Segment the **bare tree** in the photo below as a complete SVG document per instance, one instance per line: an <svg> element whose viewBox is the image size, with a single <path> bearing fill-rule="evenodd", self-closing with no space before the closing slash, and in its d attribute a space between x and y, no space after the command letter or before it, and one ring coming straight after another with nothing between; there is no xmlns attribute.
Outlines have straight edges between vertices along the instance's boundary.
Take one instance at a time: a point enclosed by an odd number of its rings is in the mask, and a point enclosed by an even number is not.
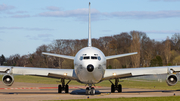
<svg viewBox="0 0 180 101"><path fill-rule="evenodd" d="M133 55L131 56L132 62L132 67L135 68L139 67L140 63L140 37L139 32L134 31L132 32L131 33L132 39L131 48L131 52L138 52L138 54L137 55Z"/></svg>
<svg viewBox="0 0 180 101"><path fill-rule="evenodd" d="M106 55L104 56L109 56L110 54L110 50L109 46L110 42L112 39L112 37L106 37L108 36L104 37L101 37L100 36L99 41L102 45L101 51ZM110 60L107 60L107 64L106 62L107 67L110 66Z"/></svg>
<svg viewBox="0 0 180 101"><path fill-rule="evenodd" d="M18 66L22 66L26 67L26 66L28 63L28 55L24 55L22 56L21 56L17 62L16 66L17 65Z"/></svg>
<svg viewBox="0 0 180 101"><path fill-rule="evenodd" d="M6 59L5 58L3 54L0 56L0 65L3 65Z"/></svg>
<svg viewBox="0 0 180 101"><path fill-rule="evenodd" d="M117 56L118 52L116 51L118 51L117 47L118 49L118 44L116 39L115 38L111 38L113 39L109 42L109 48L111 52L111 55L115 55L116 54Z"/></svg>
<svg viewBox="0 0 180 101"><path fill-rule="evenodd" d="M173 43L177 44L177 43L180 39L180 33L175 33L171 38L171 39L173 42Z"/></svg>
<svg viewBox="0 0 180 101"><path fill-rule="evenodd" d="M130 48L131 44L131 37L128 33L122 32L124 33L118 34L113 36L114 40L115 38L117 43L116 46L117 44L117 50L116 48L117 52L115 53L120 54L122 54L131 52ZM123 58L118 58L118 59L121 64L119 67L128 68L130 66L131 62L131 57L121 57Z"/></svg>
<svg viewBox="0 0 180 101"><path fill-rule="evenodd" d="M166 64L168 64L171 57L171 44L170 46L171 43L169 39L169 38L168 36L165 42L165 46L164 53L166 61Z"/></svg>
<svg viewBox="0 0 180 101"><path fill-rule="evenodd" d="M143 36L141 40L141 63L143 67L146 66L148 67L149 66L152 59L156 56L155 53L155 46L154 48L155 44L155 41L150 39L149 37L145 36Z"/></svg>
<svg viewBox="0 0 180 101"><path fill-rule="evenodd" d="M180 33L175 33L171 38L171 39L173 43L173 46L175 46L170 48L173 48L174 50L178 50L179 52L180 49Z"/></svg>
<svg viewBox="0 0 180 101"><path fill-rule="evenodd" d="M12 66L16 66L19 59L20 59L20 55L18 54L14 54L16 55L12 55L8 58L7 63L7 65Z"/></svg>

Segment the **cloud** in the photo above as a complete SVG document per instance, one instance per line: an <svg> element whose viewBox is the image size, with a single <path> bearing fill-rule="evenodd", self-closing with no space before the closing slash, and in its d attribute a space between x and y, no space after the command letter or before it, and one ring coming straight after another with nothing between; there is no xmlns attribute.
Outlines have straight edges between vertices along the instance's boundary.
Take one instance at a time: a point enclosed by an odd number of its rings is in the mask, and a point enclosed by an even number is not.
<svg viewBox="0 0 180 101"><path fill-rule="evenodd" d="M180 10L176 10L160 11L137 11L121 12L101 12L95 9L91 9L91 14L92 20L96 21L99 20L106 19L111 17L115 17L123 19L152 19L165 18L180 17ZM59 8L54 8L56 7L51 6L51 11L43 12L38 14L38 16L47 17L73 17L79 19L77 20L88 21L86 20L88 16L88 8L84 8L72 10L64 11L60 11ZM50 6L49 9L50 11Z"/></svg>
<svg viewBox="0 0 180 101"><path fill-rule="evenodd" d="M32 17L28 14L24 14L28 12L26 11L19 11L13 12L9 11L5 13L8 14L13 15L9 17L16 18L25 18Z"/></svg>
<svg viewBox="0 0 180 101"><path fill-rule="evenodd" d="M59 11L61 9L59 7L51 6L45 8L48 10L55 11Z"/></svg>
<svg viewBox="0 0 180 101"><path fill-rule="evenodd" d="M39 34L35 36L33 36L27 35L26 37L31 40L41 40L46 42L49 41L53 41L50 39L54 36L51 34Z"/></svg>
<svg viewBox="0 0 180 101"><path fill-rule="evenodd" d="M176 10L160 11L137 11L119 12L101 12L96 9L91 9L91 17L92 21L106 20L110 18L114 17L122 19L154 19L167 18L180 17L180 10ZM36 15L31 15L27 14L26 15L27 11L21 11L11 12L9 11L5 13L8 14L13 14L9 17L16 18L26 18L38 16L45 17L60 17L64 18L71 17L76 18L77 21L88 21L88 13L89 9L87 8L83 8L72 10L62 10L58 7L53 6L49 6L44 9L48 11L42 12ZM4 5L0 5L0 11L3 10L7 10L15 8L14 6L11 6L3 4ZM180 1L180 0L150 0L153 1Z"/></svg>
<svg viewBox="0 0 180 101"><path fill-rule="evenodd" d="M27 14L28 15L16 15L10 16L13 18L26 18L31 17L31 16Z"/></svg>
<svg viewBox="0 0 180 101"><path fill-rule="evenodd" d="M55 29L45 28L25 28L28 30L37 31L41 31L45 30L50 31Z"/></svg>
<svg viewBox="0 0 180 101"><path fill-rule="evenodd" d="M88 21L88 15L89 9L87 8L81 8L83 9L78 9L65 11L55 10L53 12L53 10L45 12L39 13L38 16L47 17L60 17L64 18L71 17L76 18L77 21ZM101 16L100 18L101 14L98 10L94 9L91 9L91 21L95 21L102 20Z"/></svg>
<svg viewBox="0 0 180 101"><path fill-rule="evenodd" d="M107 13L103 13L104 16L109 17L114 17L123 18L138 19L151 19L164 18L179 17L180 17L180 10L172 11L173 10L169 11L154 11L156 12L150 11L136 11L122 12L117 12Z"/></svg>
<svg viewBox="0 0 180 101"><path fill-rule="evenodd" d="M0 33L6 33L4 31L0 31Z"/></svg>
<svg viewBox="0 0 180 101"><path fill-rule="evenodd" d="M0 27L0 30L13 29L13 30L16 29L25 29L22 27Z"/></svg>
<svg viewBox="0 0 180 101"><path fill-rule="evenodd" d="M0 11L3 11L13 9L16 7L4 4L1 4L0 7Z"/></svg>
<svg viewBox="0 0 180 101"><path fill-rule="evenodd" d="M75 17L84 16L88 16L88 9L87 8L83 8L81 9L72 10L66 11L50 11L37 14L40 16L49 17ZM100 14L100 12L99 11L95 9L91 9L91 14L94 15Z"/></svg>
<svg viewBox="0 0 180 101"><path fill-rule="evenodd" d="M5 13L8 14L23 14L28 12L26 11L19 11L11 12L13 11L9 11Z"/></svg>
<svg viewBox="0 0 180 101"><path fill-rule="evenodd" d="M42 37L40 38L47 37L52 37L54 35L50 34L39 34L38 37Z"/></svg>
<svg viewBox="0 0 180 101"><path fill-rule="evenodd" d="M35 36L33 36L27 35L26 37L31 40L39 40L39 38Z"/></svg>
<svg viewBox="0 0 180 101"><path fill-rule="evenodd" d="M0 30L8 30L6 29L11 30L25 30L38 31L44 31L42 30L50 31L55 29L45 28L32 28L18 27L0 27Z"/></svg>
<svg viewBox="0 0 180 101"><path fill-rule="evenodd" d="M7 11L2 13L9 14L13 15L10 17L15 18L26 18L31 16L27 14L26 14L23 13L27 13L27 11L14 11L16 12L8 11L6 10L10 10L16 8L14 6L10 6L5 4L1 4L3 5L0 5L0 11ZM21 14L25 14L24 15L19 15Z"/></svg>

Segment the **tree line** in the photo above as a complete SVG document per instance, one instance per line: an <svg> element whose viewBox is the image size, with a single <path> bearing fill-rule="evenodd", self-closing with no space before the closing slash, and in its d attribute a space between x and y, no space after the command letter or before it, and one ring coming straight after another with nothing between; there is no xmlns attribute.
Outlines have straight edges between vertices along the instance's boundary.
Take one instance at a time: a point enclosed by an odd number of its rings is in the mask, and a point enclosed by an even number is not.
<svg viewBox="0 0 180 101"><path fill-rule="evenodd" d="M118 58L117 59L107 60L107 68L111 69L112 68L127 68L148 67L174 65L180 65L180 33L175 33L171 38L167 37L168 38L164 41L155 41L154 39L150 39L146 34L146 33L138 31L132 31L128 33L124 32L116 35L110 36L101 37L97 39L92 39L92 46L95 47L99 48L105 55L105 56L135 52L139 52L137 53L139 54L130 56ZM34 67L51 68L74 68L74 65L72 60L65 59L61 58L42 55L42 52L47 52L66 55L75 56L78 51L84 47L87 47L87 39L75 40L71 40L57 39L59 40L54 40L54 41L47 45L42 45L38 47L34 53L21 56L19 54L11 55L10 57L6 58L2 58L3 54L0 58L0 61L1 65L14 66Z"/></svg>

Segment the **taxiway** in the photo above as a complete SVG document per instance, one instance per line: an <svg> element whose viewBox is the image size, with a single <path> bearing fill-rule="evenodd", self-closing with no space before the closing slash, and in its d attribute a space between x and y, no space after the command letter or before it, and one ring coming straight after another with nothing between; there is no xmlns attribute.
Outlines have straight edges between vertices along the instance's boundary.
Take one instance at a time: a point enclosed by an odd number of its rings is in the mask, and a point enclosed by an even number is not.
<svg viewBox="0 0 180 101"><path fill-rule="evenodd" d="M61 93L63 94L58 94L57 91L57 85L55 84L44 84L28 83L24 83L16 82L10 87L4 86L2 82L0 82L0 101L16 101L14 100L21 101L31 101L50 100L59 100L78 99L87 99L88 96L90 99L99 98L110 98L129 97L151 97L170 96L174 96L174 93L176 96L180 96L180 90L161 90L143 89L127 88L123 88L122 93L110 93L110 87L100 87L98 86L94 89L96 89L96 94L94 95L85 95L85 86L71 85L69 85L69 94Z"/></svg>

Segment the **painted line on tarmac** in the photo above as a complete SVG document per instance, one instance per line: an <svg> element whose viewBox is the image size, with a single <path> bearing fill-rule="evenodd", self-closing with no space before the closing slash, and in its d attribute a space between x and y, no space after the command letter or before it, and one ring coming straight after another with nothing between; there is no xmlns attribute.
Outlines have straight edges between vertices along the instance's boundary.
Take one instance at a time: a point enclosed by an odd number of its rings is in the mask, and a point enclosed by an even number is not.
<svg viewBox="0 0 180 101"><path fill-rule="evenodd" d="M58 89L58 87L19 87L17 88L0 88L2 90L15 90L18 89L16 90L25 89ZM75 89L80 88L87 88L84 86L78 86L76 87L69 87L70 89L74 89L77 88ZM101 88L101 86L95 86L97 87L93 87L96 88Z"/></svg>

